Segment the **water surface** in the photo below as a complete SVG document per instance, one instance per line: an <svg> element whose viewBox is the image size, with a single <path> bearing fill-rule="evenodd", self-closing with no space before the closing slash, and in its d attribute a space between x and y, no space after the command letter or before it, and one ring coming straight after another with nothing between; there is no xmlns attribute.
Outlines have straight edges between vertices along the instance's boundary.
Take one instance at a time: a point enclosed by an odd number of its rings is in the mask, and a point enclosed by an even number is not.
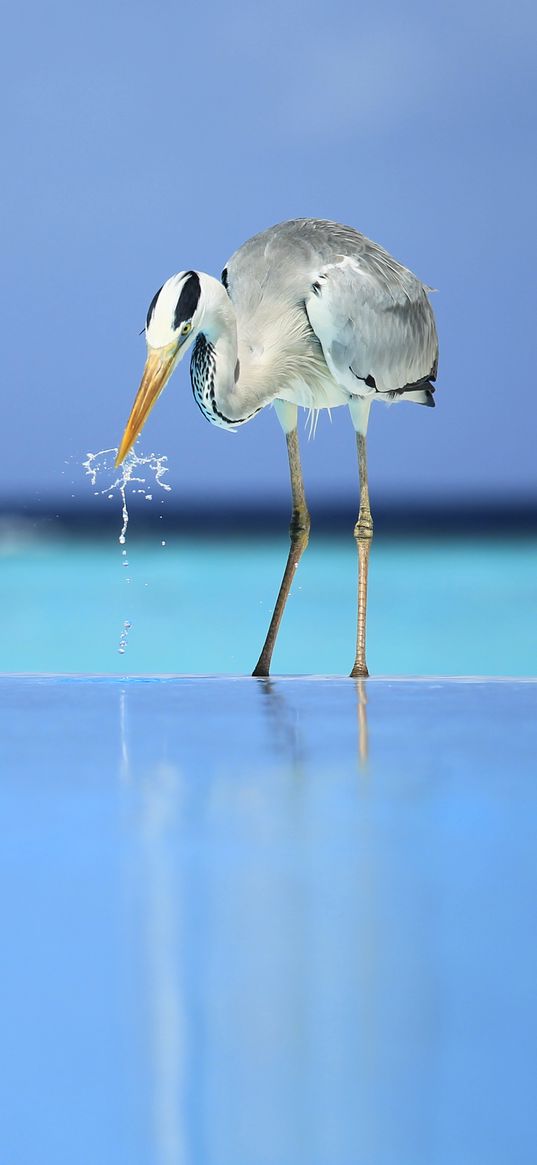
<svg viewBox="0 0 537 1165"><path fill-rule="evenodd" d="M6 1162L99 1165L491 1165L533 1165L537 955L534 920L537 880L535 856L537 684L494 682L182 679L125 681L4 678L0 683L0 810L3 827L0 886L4 941L0 971L2 1155Z"/></svg>

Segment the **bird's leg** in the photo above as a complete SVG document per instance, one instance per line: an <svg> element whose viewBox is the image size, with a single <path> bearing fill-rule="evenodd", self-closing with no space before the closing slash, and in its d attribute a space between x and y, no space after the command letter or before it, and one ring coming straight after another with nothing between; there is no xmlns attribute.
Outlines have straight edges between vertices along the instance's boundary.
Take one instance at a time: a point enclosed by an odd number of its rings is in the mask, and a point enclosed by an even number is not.
<svg viewBox="0 0 537 1165"><path fill-rule="evenodd" d="M356 656L350 677L368 677L368 671L366 661L366 620L369 555L373 536L373 523L370 509L367 470L366 435L369 412L369 401L357 402L351 410L356 430L360 486L359 516L354 531L358 553L358 599Z"/></svg>
<svg viewBox="0 0 537 1165"><path fill-rule="evenodd" d="M286 433L286 437L289 461L293 507L290 528L291 545L284 574L267 635L260 657L253 672L254 677L268 677L274 647L280 624L295 572L302 554L309 541L310 519L305 497L300 458L297 430L296 426Z"/></svg>
<svg viewBox="0 0 537 1165"><path fill-rule="evenodd" d="M369 555L373 536L373 523L370 508L367 475L366 434L357 433L357 439L360 485L360 503L358 520L354 530L358 552L358 598L356 655L351 677L368 677L368 671L366 661L366 622Z"/></svg>

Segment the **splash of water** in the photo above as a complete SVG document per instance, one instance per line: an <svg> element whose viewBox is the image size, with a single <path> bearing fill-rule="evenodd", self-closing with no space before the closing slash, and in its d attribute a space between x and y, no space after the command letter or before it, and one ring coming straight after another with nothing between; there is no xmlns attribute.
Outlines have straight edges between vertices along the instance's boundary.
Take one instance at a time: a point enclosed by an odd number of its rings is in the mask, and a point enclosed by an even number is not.
<svg viewBox="0 0 537 1165"><path fill-rule="evenodd" d="M114 448L88 454L82 465L94 488L97 484L97 479L103 480L105 474L105 488L95 490L96 494L107 495L110 500L119 492L122 504L122 526L118 542L125 545L129 516L127 502L127 488L133 487L131 492L143 493L147 501L151 501L153 496L148 487L147 479L152 477L155 485L168 492L172 489L162 478L169 472L166 456L159 456L153 453L147 456L140 456L132 449L121 466L115 468L114 463L118 450ZM134 490L135 486L146 487ZM144 476L140 475L140 470L144 470Z"/></svg>
<svg viewBox="0 0 537 1165"><path fill-rule="evenodd" d="M111 500L120 495L122 511L122 524L118 539L122 547L123 567L129 567L125 548L129 516L127 501L127 491L144 495L147 501L152 501L155 486L168 493L172 488L163 479L168 472L167 457L153 453L147 456L140 456L132 449L121 466L115 467L114 463L118 450L113 448L88 454L82 464L96 495L105 495ZM126 650L129 632L132 626L130 620L124 620L117 651L123 655ZM130 576L124 580L130 584ZM105 488L94 488L103 484Z"/></svg>

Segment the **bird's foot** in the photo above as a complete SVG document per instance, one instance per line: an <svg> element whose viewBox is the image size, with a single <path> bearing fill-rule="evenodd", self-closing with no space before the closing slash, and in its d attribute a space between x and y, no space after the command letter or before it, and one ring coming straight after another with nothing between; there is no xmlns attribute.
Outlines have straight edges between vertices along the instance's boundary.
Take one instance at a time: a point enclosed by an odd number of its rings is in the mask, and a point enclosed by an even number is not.
<svg viewBox="0 0 537 1165"><path fill-rule="evenodd" d="M269 678L270 670L270 659L267 663L263 658L262 654L252 673L252 677L259 678Z"/></svg>

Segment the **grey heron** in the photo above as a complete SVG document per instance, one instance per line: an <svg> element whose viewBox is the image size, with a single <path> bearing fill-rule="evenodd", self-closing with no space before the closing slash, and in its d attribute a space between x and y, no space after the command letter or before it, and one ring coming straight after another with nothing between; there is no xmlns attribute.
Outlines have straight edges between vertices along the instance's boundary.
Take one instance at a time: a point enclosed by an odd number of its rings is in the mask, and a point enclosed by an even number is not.
<svg viewBox="0 0 537 1165"><path fill-rule="evenodd" d="M298 406L315 411L347 404L356 433L359 475L359 514L354 530L358 553L357 640L352 677L366 677L366 615L368 568L373 529L368 487L366 438L371 402L407 401L432 406L438 356L437 334L427 286L378 245L354 229L334 222L307 218L286 221L251 238L227 261L220 280L193 270L179 272L168 279L152 298L146 317L147 358L141 382L119 449L116 464L121 463L135 442L151 410L180 359L192 348L190 371L194 397L205 417L214 425L232 430L252 419L264 407L273 403L287 442L292 498L289 554L266 639L253 675L268 676L279 625L297 566L309 540L310 521L303 484L297 430Z"/></svg>

